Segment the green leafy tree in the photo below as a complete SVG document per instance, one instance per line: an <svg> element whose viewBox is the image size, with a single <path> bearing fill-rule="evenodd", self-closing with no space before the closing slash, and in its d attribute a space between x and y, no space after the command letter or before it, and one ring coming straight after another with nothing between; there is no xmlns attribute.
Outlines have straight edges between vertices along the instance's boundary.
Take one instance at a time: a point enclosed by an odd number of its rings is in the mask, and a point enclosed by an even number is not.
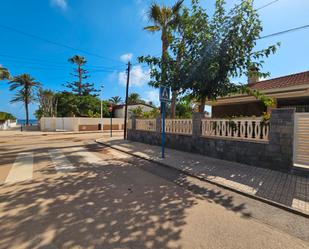
<svg viewBox="0 0 309 249"><path fill-rule="evenodd" d="M149 15L149 20L154 24L146 27L144 29L151 32L155 32L160 31L161 33L162 51L160 63L159 63L161 71L161 76L156 83L163 85L169 86L168 75L168 70L169 56L168 51L170 43L172 39L172 34L180 23L180 11L182 7L183 0L178 0L172 7L162 6L162 7L155 3L150 6ZM172 96L173 94L172 103L172 109L175 110L175 105L177 93L177 89L175 89L172 84Z"/></svg>
<svg viewBox="0 0 309 249"><path fill-rule="evenodd" d="M143 112L142 115L143 118L147 118L152 119L158 117L160 114L160 110L156 108L153 108L151 111Z"/></svg>
<svg viewBox="0 0 309 249"><path fill-rule="evenodd" d="M131 109L130 108L129 113L131 116L135 116L137 118L141 118L143 115L143 108L139 106L137 108Z"/></svg>
<svg viewBox="0 0 309 249"><path fill-rule="evenodd" d="M193 0L191 10L187 18L186 27L184 28L185 36L184 35L185 49L183 55L183 61L180 68L180 74L185 84L185 88L191 90L193 96L200 101L200 112L204 112L204 109L206 100L214 100L220 96L225 96L230 93L240 91L240 86L230 82L230 78L237 77L248 74L248 68L252 67L261 68L263 63L263 58L268 56L276 51L278 44L258 51L254 51L255 46L262 30L261 22L257 13L253 6L253 0L244 0L239 4L234 7L228 12L225 9L225 4L224 0L216 0L214 16L209 17L206 12L199 4L199 0ZM269 74L266 73L256 72L263 77Z"/></svg>
<svg viewBox="0 0 309 249"><path fill-rule="evenodd" d="M22 74L17 76L16 76L9 82L10 86L10 90L13 91L17 90L16 94L15 95L11 101L11 103L21 102L23 103L25 107L26 117L26 125L29 125L29 109L28 107L30 103L37 101L37 96L36 92L37 90L41 85L41 83L36 81L35 79L28 74Z"/></svg>
<svg viewBox="0 0 309 249"><path fill-rule="evenodd" d="M8 78L10 78L10 74L7 68L5 68L0 65L0 80L10 79Z"/></svg>
<svg viewBox="0 0 309 249"><path fill-rule="evenodd" d="M61 92L56 94L58 100L57 109L57 117L72 117L74 116L79 117L98 117L100 114L101 102L99 98L90 95L82 96L66 92ZM109 105L108 101L103 101L103 117L109 117L108 107Z"/></svg>
<svg viewBox="0 0 309 249"><path fill-rule="evenodd" d="M0 112L0 119L1 121L12 120L16 120L16 117L14 116L10 113L4 112Z"/></svg>
<svg viewBox="0 0 309 249"><path fill-rule="evenodd" d="M122 103L122 98L118 96L113 96L115 97L111 97L109 100L109 101L113 106L118 105Z"/></svg>
<svg viewBox="0 0 309 249"><path fill-rule="evenodd" d="M176 117L179 118L192 118L193 108L194 110L192 102L187 98L183 98L179 101L177 101L176 108Z"/></svg>
<svg viewBox="0 0 309 249"><path fill-rule="evenodd" d="M68 82L65 86L69 88L70 88L73 93L77 93L79 96L86 95L91 95L97 96L97 94L98 90L94 88L94 84L92 83L87 83L89 82L84 83L84 79L85 80L90 77L87 70L82 67L87 63L87 61L84 56L76 55L68 59L69 62L77 66L78 67L74 69L74 73L72 75L77 78L77 81L72 82Z"/></svg>

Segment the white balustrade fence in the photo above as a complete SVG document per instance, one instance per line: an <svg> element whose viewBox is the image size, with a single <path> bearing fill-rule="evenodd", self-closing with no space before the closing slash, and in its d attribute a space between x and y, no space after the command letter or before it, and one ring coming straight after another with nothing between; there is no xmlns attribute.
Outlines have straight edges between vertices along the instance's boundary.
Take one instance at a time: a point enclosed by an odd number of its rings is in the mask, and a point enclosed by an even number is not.
<svg viewBox="0 0 309 249"><path fill-rule="evenodd" d="M156 131L156 119L136 119L136 130L155 131Z"/></svg>
<svg viewBox="0 0 309 249"><path fill-rule="evenodd" d="M192 133L192 119L166 119L165 130L167 133L171 133L182 134L191 135Z"/></svg>
<svg viewBox="0 0 309 249"><path fill-rule="evenodd" d="M269 131L269 123L262 120L262 118L245 118L243 119L235 119L231 120L227 119L204 119L201 121L202 123L201 135L205 137L213 137L243 140L253 141L268 141ZM193 124L192 119L166 119L165 128L166 133L188 135L192 135L193 129ZM156 131L156 119L136 119L136 130L152 131ZM128 129L132 129L132 125L129 120Z"/></svg>
<svg viewBox="0 0 309 249"><path fill-rule="evenodd" d="M262 120L262 118L248 118L246 119L235 119L231 120L225 119L206 119L202 120L202 136L209 137L215 137L236 139L240 139L258 141L268 141L269 129L269 123Z"/></svg>

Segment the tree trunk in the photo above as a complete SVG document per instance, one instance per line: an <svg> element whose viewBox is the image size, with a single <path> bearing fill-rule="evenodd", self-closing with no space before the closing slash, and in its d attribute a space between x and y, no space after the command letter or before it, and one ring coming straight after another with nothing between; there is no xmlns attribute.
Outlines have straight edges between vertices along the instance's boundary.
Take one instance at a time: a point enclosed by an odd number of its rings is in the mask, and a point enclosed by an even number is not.
<svg viewBox="0 0 309 249"><path fill-rule="evenodd" d="M29 116L28 103L25 103L26 118L26 126L29 126Z"/></svg>
<svg viewBox="0 0 309 249"><path fill-rule="evenodd" d="M199 109L199 112L202 114L204 114L206 99L206 97L201 97Z"/></svg>
<svg viewBox="0 0 309 249"><path fill-rule="evenodd" d="M81 67L82 66L78 65L78 72L79 78L78 93L80 97L82 94L82 76Z"/></svg>
<svg viewBox="0 0 309 249"><path fill-rule="evenodd" d="M162 63L161 72L162 76L161 81L162 81L162 85L166 85L166 78L167 80L166 73L166 69L167 57L168 43L166 31L164 28L162 31L161 41L162 39Z"/></svg>
<svg viewBox="0 0 309 249"><path fill-rule="evenodd" d="M175 90L172 91L171 107L171 118L175 118L176 116L176 107L177 91Z"/></svg>

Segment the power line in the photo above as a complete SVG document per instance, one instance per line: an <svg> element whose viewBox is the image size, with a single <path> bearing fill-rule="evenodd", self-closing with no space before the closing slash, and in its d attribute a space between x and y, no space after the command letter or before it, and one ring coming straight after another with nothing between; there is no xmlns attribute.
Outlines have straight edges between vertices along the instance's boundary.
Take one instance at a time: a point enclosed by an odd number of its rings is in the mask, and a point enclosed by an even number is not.
<svg viewBox="0 0 309 249"><path fill-rule="evenodd" d="M306 25L290 29L282 31L267 35L261 37L258 39L263 39L275 36L280 35L287 33L292 32L303 29L309 28L309 24L307 25Z"/></svg>
<svg viewBox="0 0 309 249"><path fill-rule="evenodd" d="M256 9L256 11L258 11L271 5L279 1L280 0L275 0L271 2L269 2L269 3L262 6Z"/></svg>
<svg viewBox="0 0 309 249"><path fill-rule="evenodd" d="M28 33L18 29L0 24L0 27L4 29L12 31L16 33L22 34L22 35L26 36L43 41L44 42L52 44L56 46L62 47L68 49L78 51L98 58L107 60L114 61L118 63L122 63L120 61L102 56L92 52L89 52L85 50L77 48L67 45L57 42L44 38L34 34Z"/></svg>
<svg viewBox="0 0 309 249"><path fill-rule="evenodd" d="M22 63L37 65L42 66L49 66L58 67L65 68L63 67L70 68L71 68L71 65L68 63L61 63L53 61L44 60L40 59L29 58L25 57L19 57L15 56L7 55L0 54L0 58L1 57L7 58L6 61L10 61ZM102 69L102 70L106 69L115 70L123 68L121 67L123 66L108 67L102 66L96 65L98 66L92 65L87 65L87 69Z"/></svg>

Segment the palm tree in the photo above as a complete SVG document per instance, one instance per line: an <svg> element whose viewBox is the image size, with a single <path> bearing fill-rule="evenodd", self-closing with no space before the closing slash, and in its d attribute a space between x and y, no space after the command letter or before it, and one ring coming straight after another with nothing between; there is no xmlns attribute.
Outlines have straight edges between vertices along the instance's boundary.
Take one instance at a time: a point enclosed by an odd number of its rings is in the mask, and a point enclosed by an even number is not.
<svg viewBox="0 0 309 249"><path fill-rule="evenodd" d="M128 97L128 104L137 104L141 103L140 95L137 93L131 93Z"/></svg>
<svg viewBox="0 0 309 249"><path fill-rule="evenodd" d="M118 105L122 102L122 98L118 96L114 96L113 98L112 96L109 100L113 106Z"/></svg>
<svg viewBox="0 0 309 249"><path fill-rule="evenodd" d="M10 74L7 68L5 68L0 65L0 80L8 79L10 78Z"/></svg>
<svg viewBox="0 0 309 249"><path fill-rule="evenodd" d="M176 29L180 21L180 15L179 13L181 9L184 0L179 0L171 7L167 7L165 6L161 7L155 3L150 6L149 16L149 20L155 24L150 26L144 27L144 29L148 31L153 32L161 31L162 50L162 54L161 58L162 62L161 73L161 81L162 85L166 85L166 78L167 80L166 70L168 58L168 52L169 42L171 35L172 31ZM177 91L172 89L173 98L173 102L171 105L172 110L175 110L176 100ZM172 112L174 116L176 112Z"/></svg>
<svg viewBox="0 0 309 249"><path fill-rule="evenodd" d="M41 83L36 81L28 74L22 74L17 76L16 76L9 82L11 91L18 89L17 93L16 93L14 98L10 101L12 102L10 103L23 102L25 106L26 116L26 125L29 125L29 112L28 105L33 102L37 100L35 91L41 86Z"/></svg>

